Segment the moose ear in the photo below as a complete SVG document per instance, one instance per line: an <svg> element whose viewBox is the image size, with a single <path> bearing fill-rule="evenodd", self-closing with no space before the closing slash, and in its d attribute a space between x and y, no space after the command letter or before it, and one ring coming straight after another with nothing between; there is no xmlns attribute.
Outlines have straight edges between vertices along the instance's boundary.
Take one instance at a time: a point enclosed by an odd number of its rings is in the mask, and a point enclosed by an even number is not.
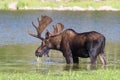
<svg viewBox="0 0 120 80"><path fill-rule="evenodd" d="M46 30L45 37L47 39L52 35L49 30Z"/></svg>
<svg viewBox="0 0 120 80"><path fill-rule="evenodd" d="M61 23L57 23L56 25L57 33L61 33L63 31L64 27L65 26Z"/></svg>

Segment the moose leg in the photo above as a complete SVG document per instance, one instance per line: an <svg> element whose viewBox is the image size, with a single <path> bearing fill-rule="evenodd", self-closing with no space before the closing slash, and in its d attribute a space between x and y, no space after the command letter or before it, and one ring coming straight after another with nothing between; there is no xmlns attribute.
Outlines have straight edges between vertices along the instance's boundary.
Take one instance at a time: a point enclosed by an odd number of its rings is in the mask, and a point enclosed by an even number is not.
<svg viewBox="0 0 120 80"><path fill-rule="evenodd" d="M73 58L69 56L67 56L65 57L66 61L67 64L72 64L73 62Z"/></svg>
<svg viewBox="0 0 120 80"><path fill-rule="evenodd" d="M71 51L68 43L64 42L63 44L66 44L62 47L63 49L62 53L63 51L63 56L65 57L67 65L68 64L72 64L73 62L72 52Z"/></svg>
<svg viewBox="0 0 120 80"><path fill-rule="evenodd" d="M92 50L89 52L91 63L91 67L90 65L91 69L96 69L96 60L97 56L94 54L96 54L96 50Z"/></svg>
<svg viewBox="0 0 120 80"><path fill-rule="evenodd" d="M96 53L97 55L96 49L92 49L89 53L91 62L91 64L96 64L96 60L97 56Z"/></svg>
<svg viewBox="0 0 120 80"><path fill-rule="evenodd" d="M92 57L94 56L90 57L91 63L92 64L94 64L92 65L96 64L96 57Z"/></svg>
<svg viewBox="0 0 120 80"><path fill-rule="evenodd" d="M65 57L67 65L68 64L72 64L73 62L72 53L69 51L65 52L67 51L63 52L63 56Z"/></svg>
<svg viewBox="0 0 120 80"><path fill-rule="evenodd" d="M74 64L78 64L79 62L79 58L78 57L74 57L73 55L73 62Z"/></svg>
<svg viewBox="0 0 120 80"><path fill-rule="evenodd" d="M106 65L107 63L103 54L104 53L100 53L99 56L100 59L103 65Z"/></svg>
<svg viewBox="0 0 120 80"><path fill-rule="evenodd" d="M87 47L90 58L91 62L91 64L96 64L97 52L98 46L93 43L95 42L91 41L87 43Z"/></svg>
<svg viewBox="0 0 120 80"><path fill-rule="evenodd" d="M73 59L72 55L71 50L64 50L63 53L64 58L65 57L67 65L68 64L72 64L73 63Z"/></svg>

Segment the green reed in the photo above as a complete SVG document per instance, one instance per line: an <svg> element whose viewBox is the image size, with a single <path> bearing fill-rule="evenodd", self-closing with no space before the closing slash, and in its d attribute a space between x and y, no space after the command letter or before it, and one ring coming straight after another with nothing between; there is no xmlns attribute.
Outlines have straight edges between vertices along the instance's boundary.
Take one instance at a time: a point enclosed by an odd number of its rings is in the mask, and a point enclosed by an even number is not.
<svg viewBox="0 0 120 80"><path fill-rule="evenodd" d="M0 80L119 80L120 76L119 77L120 73L120 70L115 70L108 69L104 70L88 70L84 71L86 70L80 71L60 71L56 70L52 71L48 71L47 73L39 73L33 72L31 73L32 72L28 73L20 73L16 72L10 73L3 73L5 72L0 73Z"/></svg>

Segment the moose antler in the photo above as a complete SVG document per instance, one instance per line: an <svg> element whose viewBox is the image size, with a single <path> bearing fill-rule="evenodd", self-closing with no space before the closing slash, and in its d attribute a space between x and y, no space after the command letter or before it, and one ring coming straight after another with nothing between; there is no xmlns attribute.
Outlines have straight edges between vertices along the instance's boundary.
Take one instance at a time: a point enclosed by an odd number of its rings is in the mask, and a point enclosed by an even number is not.
<svg viewBox="0 0 120 80"><path fill-rule="evenodd" d="M64 25L60 23L58 23L54 26L53 24L53 31L51 33L48 29L47 31L50 35L51 36L57 35L61 33L64 28Z"/></svg>
<svg viewBox="0 0 120 80"><path fill-rule="evenodd" d="M57 23L55 26L54 32L56 32L53 34L57 34L61 33L64 28L64 25L61 23Z"/></svg>
<svg viewBox="0 0 120 80"><path fill-rule="evenodd" d="M29 32L27 33L30 33L28 34L32 36L40 39L42 40L45 39L41 37L41 34L44 30L52 21L52 19L48 16L44 15L46 16L41 16L41 21L38 17L37 19L39 24L38 27L32 22L33 27L36 29L37 33L37 35L33 34Z"/></svg>

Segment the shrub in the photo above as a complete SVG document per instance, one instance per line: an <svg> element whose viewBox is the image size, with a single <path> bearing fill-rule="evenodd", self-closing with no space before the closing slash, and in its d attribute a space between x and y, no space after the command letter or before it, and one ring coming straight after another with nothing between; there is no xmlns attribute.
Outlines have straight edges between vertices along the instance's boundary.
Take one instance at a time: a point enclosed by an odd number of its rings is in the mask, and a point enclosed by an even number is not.
<svg viewBox="0 0 120 80"><path fill-rule="evenodd" d="M27 3L20 1L19 1L17 5L18 10L19 8L23 8L28 5L27 4Z"/></svg>

